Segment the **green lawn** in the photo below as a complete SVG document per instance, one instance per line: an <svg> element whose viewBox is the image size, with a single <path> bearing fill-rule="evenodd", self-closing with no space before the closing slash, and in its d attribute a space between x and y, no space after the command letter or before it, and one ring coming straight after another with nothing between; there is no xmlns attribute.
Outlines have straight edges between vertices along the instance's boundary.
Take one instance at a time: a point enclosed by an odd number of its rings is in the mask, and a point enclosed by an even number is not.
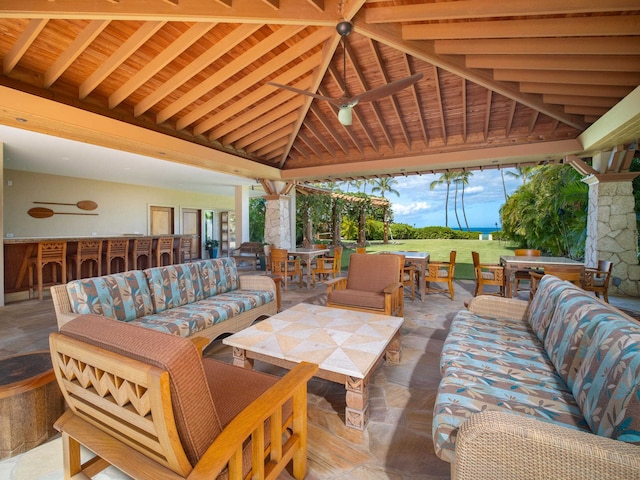
<svg viewBox="0 0 640 480"><path fill-rule="evenodd" d="M398 240L385 245L380 242L374 242L367 246L367 252L413 250L429 252L431 260L448 261L451 250L457 250L455 277L461 279L474 279L473 266L471 252L475 251L479 252L481 261L485 263L498 263L500 255L513 255L514 246L505 242L481 240L452 240L438 239L436 240ZM343 270L348 270L349 256L355 252L355 247L348 248L352 246L346 242L343 252L342 265Z"/></svg>

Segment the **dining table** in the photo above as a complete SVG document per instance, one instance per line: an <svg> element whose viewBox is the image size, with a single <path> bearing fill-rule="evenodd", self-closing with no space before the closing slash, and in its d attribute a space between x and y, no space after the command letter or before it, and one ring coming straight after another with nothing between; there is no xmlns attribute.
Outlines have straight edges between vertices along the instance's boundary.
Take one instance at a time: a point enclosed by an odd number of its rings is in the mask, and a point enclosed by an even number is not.
<svg viewBox="0 0 640 480"><path fill-rule="evenodd" d="M404 255L405 259L405 262L415 266L418 277L418 292L419 292L421 301L424 301L426 297L426 282L425 282L427 267L430 258L430 254L428 252L410 251L390 251L386 253Z"/></svg>
<svg viewBox="0 0 640 480"><path fill-rule="evenodd" d="M307 289L311 289L311 284L312 260L318 256L329 253L330 249L306 248L299 248L295 247L297 248L288 249L288 254L291 256L295 256L299 257L306 265L306 281Z"/></svg>
<svg viewBox="0 0 640 480"><path fill-rule="evenodd" d="M500 256L500 265L504 266L505 274L505 296L509 298L513 296L514 289L513 286L515 278L515 272L520 270L533 269L544 270L545 266L573 266L580 268L584 271L584 263L567 257L541 256Z"/></svg>

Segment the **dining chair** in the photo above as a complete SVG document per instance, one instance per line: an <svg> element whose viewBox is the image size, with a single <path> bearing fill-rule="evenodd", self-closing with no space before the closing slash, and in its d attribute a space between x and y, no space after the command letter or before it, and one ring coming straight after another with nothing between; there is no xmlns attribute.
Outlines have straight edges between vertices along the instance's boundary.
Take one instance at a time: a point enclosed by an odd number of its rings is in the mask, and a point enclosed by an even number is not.
<svg viewBox="0 0 640 480"><path fill-rule="evenodd" d="M543 270L528 268L514 272L515 284L514 296L517 296L518 291L525 291L531 289L531 283L530 272L534 271L539 274L544 274ZM522 256L537 257L541 256L541 251L536 249L514 249L514 256ZM520 282L525 282L530 285L528 289L520 289Z"/></svg>
<svg viewBox="0 0 640 480"><path fill-rule="evenodd" d="M613 264L611 261L599 260L596 268L585 268L584 289L587 291L594 292L599 299L601 293L603 295L605 302L609 303L608 296L608 291Z"/></svg>
<svg viewBox="0 0 640 480"><path fill-rule="evenodd" d="M318 279L325 278L335 278L340 276L343 247L335 247L333 251L333 257L317 257L316 263L316 267L312 269L312 285L315 286L316 275L318 275Z"/></svg>
<svg viewBox="0 0 640 480"><path fill-rule="evenodd" d="M558 265L551 265L544 268L544 273L534 272L530 272L531 282L530 299L532 299L537 289L538 284L544 275L552 275L557 277L562 280L568 281L581 288L584 288L584 269L580 266Z"/></svg>
<svg viewBox="0 0 640 480"><path fill-rule="evenodd" d="M454 278L456 255L456 251L454 250L450 252L450 261L429 261L425 275L425 293L448 293L452 301L454 300ZM448 288L435 289L431 287L430 283L446 283Z"/></svg>
<svg viewBox="0 0 640 480"><path fill-rule="evenodd" d="M293 282L295 277L298 276L299 280L299 287L302 288L303 284L303 272L300 259L293 259L289 258L288 249L272 248L270 253L271 257L271 274L275 275L279 275L283 278L284 290L288 291L289 278Z"/></svg>
<svg viewBox="0 0 640 480"><path fill-rule="evenodd" d="M472 256L474 267L476 285L474 293L474 297L480 295L486 294L504 296L505 290L505 282L504 267L497 264L484 264L480 262L480 256L478 252L472 251ZM498 293L483 293L483 286L498 286L499 288Z"/></svg>
<svg viewBox="0 0 640 480"><path fill-rule="evenodd" d="M193 261L192 248L192 237L180 237L179 246L180 263L185 263Z"/></svg>

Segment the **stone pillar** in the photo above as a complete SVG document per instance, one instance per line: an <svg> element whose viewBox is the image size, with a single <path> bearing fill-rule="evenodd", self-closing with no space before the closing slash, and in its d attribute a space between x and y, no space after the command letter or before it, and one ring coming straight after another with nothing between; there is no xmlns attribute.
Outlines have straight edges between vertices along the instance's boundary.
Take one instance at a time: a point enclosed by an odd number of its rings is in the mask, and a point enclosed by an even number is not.
<svg viewBox="0 0 640 480"><path fill-rule="evenodd" d="M587 238L585 248L585 265L589 267L597 266L598 260L607 260L613 262L612 278L609 291L612 295L618 293L630 296L640 296L640 268L638 264L637 229L632 186L632 179L635 175L628 176L604 175L592 175L583 180L589 187L589 199L587 229ZM615 279L620 279L619 287L614 286Z"/></svg>
<svg viewBox="0 0 640 480"><path fill-rule="evenodd" d="M292 242L290 225L291 213L291 200L289 196L285 195L266 195L265 230L264 241L269 244L273 245L277 248L284 248L289 249L293 246Z"/></svg>

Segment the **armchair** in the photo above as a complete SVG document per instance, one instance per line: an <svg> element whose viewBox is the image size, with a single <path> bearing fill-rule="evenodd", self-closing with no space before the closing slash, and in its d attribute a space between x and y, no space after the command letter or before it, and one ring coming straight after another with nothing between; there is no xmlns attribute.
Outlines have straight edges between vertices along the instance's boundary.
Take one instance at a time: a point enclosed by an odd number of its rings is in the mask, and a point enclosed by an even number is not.
<svg viewBox="0 0 640 480"><path fill-rule="evenodd" d="M317 274L320 279L323 276L335 278L340 275L341 265L341 259L343 247L335 247L333 257L317 257L316 267L312 269L312 285L315 285L315 280Z"/></svg>
<svg viewBox="0 0 640 480"><path fill-rule="evenodd" d="M474 296L483 295L483 286L498 286L499 288L497 295L504 296L505 279L504 272L504 267L496 264L482 264L480 261L479 253L474 251L472 254L476 282L476 286Z"/></svg>
<svg viewBox="0 0 640 480"><path fill-rule="evenodd" d="M404 296L404 287L400 280L402 267L400 257L396 255L351 254L348 272L346 277L335 278L327 282L327 306L397 316L403 316Z"/></svg>
<svg viewBox="0 0 640 480"><path fill-rule="evenodd" d="M234 479L275 477L292 460L294 477L302 480L306 471L306 384L319 367L303 362L281 379L273 376L200 357L198 342L94 315L86 315L65 324L59 332L50 335L50 350L56 378L69 408L54 425L62 434L65 478L90 478L111 464L135 479L206 479L223 477ZM80 445L85 446L97 456L81 463Z"/></svg>

